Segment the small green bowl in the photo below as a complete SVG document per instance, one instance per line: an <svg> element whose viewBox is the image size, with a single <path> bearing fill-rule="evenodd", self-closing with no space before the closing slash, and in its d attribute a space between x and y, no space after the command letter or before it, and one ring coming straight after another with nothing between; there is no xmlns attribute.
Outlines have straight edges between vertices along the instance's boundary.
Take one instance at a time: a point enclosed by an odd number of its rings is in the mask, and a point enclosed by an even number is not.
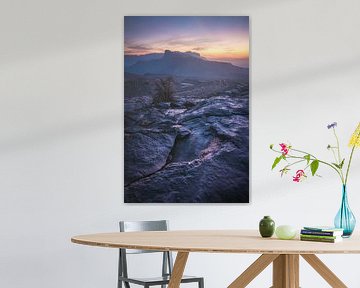
<svg viewBox="0 0 360 288"><path fill-rule="evenodd" d="M295 238L295 237L297 233L297 229L292 226L288 225L282 225L277 227L275 233L278 238L284 240L289 240Z"/></svg>

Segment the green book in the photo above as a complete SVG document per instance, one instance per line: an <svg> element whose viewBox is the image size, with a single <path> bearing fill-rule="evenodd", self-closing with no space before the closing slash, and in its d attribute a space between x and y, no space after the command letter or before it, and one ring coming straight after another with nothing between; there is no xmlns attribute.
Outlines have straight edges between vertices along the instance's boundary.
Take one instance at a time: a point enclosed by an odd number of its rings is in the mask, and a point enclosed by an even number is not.
<svg viewBox="0 0 360 288"><path fill-rule="evenodd" d="M343 238L340 236L330 236L318 235L314 235L300 234L301 237L306 238L322 239L332 239Z"/></svg>
<svg viewBox="0 0 360 288"><path fill-rule="evenodd" d="M335 239L323 238L306 237L300 236L300 240L303 241L308 241L319 242L330 243L334 243L341 242L342 241L342 237L335 237Z"/></svg>

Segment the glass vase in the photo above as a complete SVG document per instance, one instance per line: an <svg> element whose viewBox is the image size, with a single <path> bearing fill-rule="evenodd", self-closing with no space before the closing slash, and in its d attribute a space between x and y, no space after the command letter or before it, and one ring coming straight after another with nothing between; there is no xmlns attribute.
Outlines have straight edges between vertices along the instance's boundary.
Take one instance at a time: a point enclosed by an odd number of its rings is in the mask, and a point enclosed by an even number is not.
<svg viewBox="0 0 360 288"><path fill-rule="evenodd" d="M347 238L351 236L353 232L355 227L356 221L355 217L350 208L348 202L347 192L347 188L346 185L343 185L342 190L342 199L340 208L335 218L334 223L336 228L341 228L344 230L343 233L343 237Z"/></svg>

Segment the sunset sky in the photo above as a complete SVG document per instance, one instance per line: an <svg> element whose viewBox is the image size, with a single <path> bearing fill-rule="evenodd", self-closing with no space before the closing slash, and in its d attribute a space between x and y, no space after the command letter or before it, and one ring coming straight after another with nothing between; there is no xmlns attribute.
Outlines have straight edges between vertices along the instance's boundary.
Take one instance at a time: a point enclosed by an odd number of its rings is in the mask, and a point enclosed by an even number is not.
<svg viewBox="0 0 360 288"><path fill-rule="evenodd" d="M249 17L245 16L216 16L212 17L204 16L196 16L192 17L180 16L125 16L125 41L124 45L126 55L141 55L162 52L167 49L174 51L193 51L198 53L210 60L214 60L230 62L239 66L248 67L249 51Z"/></svg>

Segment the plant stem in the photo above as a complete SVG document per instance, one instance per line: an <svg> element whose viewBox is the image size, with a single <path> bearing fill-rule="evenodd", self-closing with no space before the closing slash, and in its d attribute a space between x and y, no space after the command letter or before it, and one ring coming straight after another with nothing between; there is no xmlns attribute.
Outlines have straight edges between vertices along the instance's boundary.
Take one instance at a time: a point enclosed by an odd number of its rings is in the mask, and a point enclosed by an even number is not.
<svg viewBox="0 0 360 288"><path fill-rule="evenodd" d="M308 155L314 159L309 159L312 160L317 160L321 163L326 165L332 168L336 171L340 178L342 183L344 184L344 178L342 174L342 170L327 162L323 161L319 159L313 155L305 151L300 150L296 149L290 149L296 152L302 153Z"/></svg>
<svg viewBox="0 0 360 288"><path fill-rule="evenodd" d="M347 183L349 171L352 160L353 154L356 146L354 145L351 152L348 165L346 173L344 185L348 184Z"/></svg>
<svg viewBox="0 0 360 288"><path fill-rule="evenodd" d="M291 166L302 162L306 160L305 159L301 159L301 160L296 161L290 164L286 165L286 167L290 167Z"/></svg>
<svg viewBox="0 0 360 288"><path fill-rule="evenodd" d="M299 150L295 149L290 149L293 151L294 151L308 155L313 158L310 158L311 161L316 160L320 163L324 164L330 167L336 171L340 178L342 183L345 184L345 182L342 176L339 171L339 169L329 163L326 162L316 158L313 154L312 156L311 154L304 151ZM295 156L287 154L286 156L287 158L298 159L304 159L304 158L299 156ZM281 151L276 150L272 148L271 150L278 153L283 154ZM360 137L360 134L359 135Z"/></svg>
<svg viewBox="0 0 360 288"><path fill-rule="evenodd" d="M338 152L338 161L337 161L340 168L339 167L339 172L340 172L343 184L347 183L346 182L345 180L344 182L344 177L341 162L342 164L342 157L341 157L339 141L335 128L333 127L334 136L335 136L337 144L337 148L336 148Z"/></svg>
<svg viewBox="0 0 360 288"><path fill-rule="evenodd" d="M300 150L291 148L292 151L293 149L293 151L305 154L309 155L314 158L316 159L317 158L313 155L305 151Z"/></svg>
<svg viewBox="0 0 360 288"><path fill-rule="evenodd" d="M356 145L357 142L360 136L360 132L359 132L355 140L350 156L347 168L347 172L346 173L344 185L348 184L347 183L349 171L352 160L353 155Z"/></svg>
<svg viewBox="0 0 360 288"><path fill-rule="evenodd" d="M324 161L320 160L316 158L314 159L309 159L311 160L315 160L320 161L318 162L326 165L330 167L336 171L340 178L342 183L344 183L344 180L338 169L334 166Z"/></svg>
<svg viewBox="0 0 360 288"><path fill-rule="evenodd" d="M337 144L338 158L338 164L340 164L342 160L341 157L342 159L340 152L339 140L337 135L336 132L335 128L333 126L333 132L336 139Z"/></svg>
<svg viewBox="0 0 360 288"><path fill-rule="evenodd" d="M335 154L334 148L331 147L330 149L334 157L335 162L338 164L339 164L338 161L338 160Z"/></svg>

